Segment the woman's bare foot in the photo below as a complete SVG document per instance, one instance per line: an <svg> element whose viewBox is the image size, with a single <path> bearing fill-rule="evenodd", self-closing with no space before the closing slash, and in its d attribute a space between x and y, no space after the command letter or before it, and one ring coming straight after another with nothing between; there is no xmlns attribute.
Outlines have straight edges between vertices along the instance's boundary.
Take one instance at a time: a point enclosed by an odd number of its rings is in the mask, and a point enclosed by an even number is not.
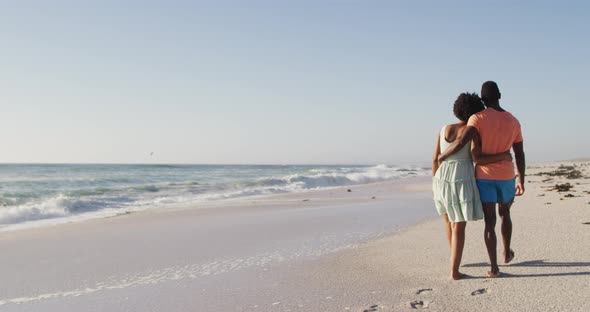
<svg viewBox="0 0 590 312"><path fill-rule="evenodd" d="M455 272L457 273L452 273L451 278L453 280L459 280L464 278L468 276L467 275L459 272Z"/></svg>
<svg viewBox="0 0 590 312"><path fill-rule="evenodd" d="M504 263L507 264L513 260L515 256L515 253L511 248L508 253L504 255L505 259L504 258Z"/></svg>

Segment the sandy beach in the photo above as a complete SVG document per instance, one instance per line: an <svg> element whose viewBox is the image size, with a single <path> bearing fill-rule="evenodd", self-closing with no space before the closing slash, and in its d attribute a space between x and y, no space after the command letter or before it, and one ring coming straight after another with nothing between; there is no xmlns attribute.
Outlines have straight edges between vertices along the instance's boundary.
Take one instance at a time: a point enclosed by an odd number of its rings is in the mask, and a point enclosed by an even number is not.
<svg viewBox="0 0 590 312"><path fill-rule="evenodd" d="M562 162L552 164L530 166L527 173L527 191L524 197L518 198L512 209L514 229L512 245L517 255L511 264L499 266L503 277L496 279L485 278L485 271L490 269L483 237L484 222L471 223L467 227L467 236L461 271L469 275L466 280L452 281L448 278L449 270L447 259L449 253L443 233L444 228L441 220L428 221L410 228L403 233L373 242L353 251L343 253L331 259L324 259L307 268L310 276L319 276L329 270L328 277L312 279L316 289L328 289L335 286L333 281L338 281L336 289L323 294L343 303L338 307L328 304L323 304L320 310L331 311L400 311L422 309L435 311L590 311L588 299L590 292L590 248L587 247L590 241L590 162ZM554 175L573 171L557 169L562 165L575 167L582 175ZM557 192L556 187L568 183L572 186L568 191ZM360 298L364 298L364 305L357 304ZM501 255L501 244L499 239L498 250ZM344 272L345 277L336 276ZM499 222L497 232L499 238Z"/></svg>
<svg viewBox="0 0 590 312"><path fill-rule="evenodd" d="M195 209L180 209L172 211L149 211L83 222L0 233L1 264L0 311L408 311L419 309L434 311L589 311L590 284L590 162L577 161L529 166L525 196L517 199L512 211L514 227L513 248L517 254L511 265L501 265L502 278L494 279L485 278L488 260L483 238L483 221L468 223L466 244L461 270L470 277L457 282L449 279L448 249L443 226L431 201L430 178L426 177L332 189L219 202Z"/></svg>

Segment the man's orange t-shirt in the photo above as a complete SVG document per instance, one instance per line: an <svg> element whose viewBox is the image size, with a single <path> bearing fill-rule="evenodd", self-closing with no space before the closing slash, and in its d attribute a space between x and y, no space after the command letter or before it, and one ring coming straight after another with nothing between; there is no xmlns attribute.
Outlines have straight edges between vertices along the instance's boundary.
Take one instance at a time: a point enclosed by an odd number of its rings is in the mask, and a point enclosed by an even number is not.
<svg viewBox="0 0 590 312"><path fill-rule="evenodd" d="M492 108L488 108L480 112L471 116L468 121L468 125L476 128L481 138L482 150L482 154L495 154L505 152L512 148L512 145L523 141L520 123L513 115L506 111L502 112L496 110ZM478 179L501 180L507 180L515 178L514 163L506 160L490 164L476 166L476 176Z"/></svg>

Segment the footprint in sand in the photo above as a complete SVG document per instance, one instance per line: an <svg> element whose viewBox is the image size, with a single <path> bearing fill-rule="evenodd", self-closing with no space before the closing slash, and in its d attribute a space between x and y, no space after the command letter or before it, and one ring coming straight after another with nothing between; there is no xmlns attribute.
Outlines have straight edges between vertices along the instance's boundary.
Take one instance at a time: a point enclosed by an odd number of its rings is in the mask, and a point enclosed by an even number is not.
<svg viewBox="0 0 590 312"><path fill-rule="evenodd" d="M421 294L423 292L433 291L433 289L431 288L423 288L425 289L421 289L417 290L415 294Z"/></svg>
<svg viewBox="0 0 590 312"><path fill-rule="evenodd" d="M414 309L419 309L428 308L430 302L421 300L417 300L409 303L411 308Z"/></svg>
<svg viewBox="0 0 590 312"><path fill-rule="evenodd" d="M473 296L486 294L487 292L487 288L480 288L482 289L478 289L472 292L471 295Z"/></svg>
<svg viewBox="0 0 590 312"><path fill-rule="evenodd" d="M372 305L368 308L363 310L363 312L374 312L379 310L379 305Z"/></svg>

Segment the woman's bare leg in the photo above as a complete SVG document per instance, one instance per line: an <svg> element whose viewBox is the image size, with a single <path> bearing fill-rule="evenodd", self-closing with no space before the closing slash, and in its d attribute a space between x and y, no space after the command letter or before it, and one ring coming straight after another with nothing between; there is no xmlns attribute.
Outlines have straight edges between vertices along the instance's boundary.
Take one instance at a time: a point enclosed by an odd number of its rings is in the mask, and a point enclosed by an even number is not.
<svg viewBox="0 0 590 312"><path fill-rule="evenodd" d="M453 222L452 225L452 232L451 255L451 279L456 280L461 279L462 275L459 271L465 240L465 234L466 222Z"/></svg>
<svg viewBox="0 0 590 312"><path fill-rule="evenodd" d="M452 223L449 221L448 216L446 213L443 217L444 221L445 221L446 233L449 246L450 250L452 247Z"/></svg>

